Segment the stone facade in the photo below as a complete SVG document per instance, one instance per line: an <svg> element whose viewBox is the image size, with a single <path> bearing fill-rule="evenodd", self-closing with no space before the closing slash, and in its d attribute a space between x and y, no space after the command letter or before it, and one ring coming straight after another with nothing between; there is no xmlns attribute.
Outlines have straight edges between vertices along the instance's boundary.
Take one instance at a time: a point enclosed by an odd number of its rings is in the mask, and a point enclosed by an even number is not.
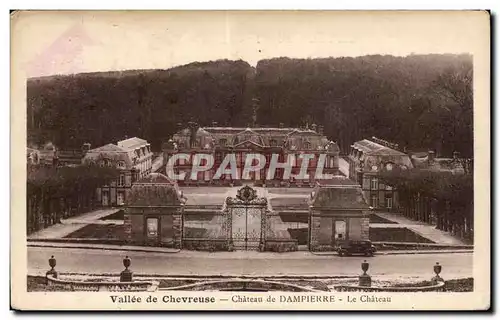
<svg viewBox="0 0 500 320"><path fill-rule="evenodd" d="M398 145L392 144L386 141L374 137L356 142L351 146L351 150L348 157L349 167L349 178L361 185L362 191L365 198L371 207L377 210L397 211L399 204L397 191L391 186L386 185L379 178L380 172L395 170L405 170L413 168L413 164L408 154L402 152L398 150Z"/></svg>
<svg viewBox="0 0 500 320"><path fill-rule="evenodd" d="M189 127L182 130L173 135L172 139L162 146L165 165L175 153L192 154L189 160L181 159L175 164L174 169L187 173L186 177L190 177L192 162L194 154L208 154L213 156L214 162L212 169L199 173L196 181L188 178L178 182L179 184L194 185L241 185L243 180L241 177L247 154L262 154L266 159L266 166L258 171L250 173L250 180L258 185L275 186L314 186L316 169L321 155L325 155L325 160L323 174L339 174L339 149L336 143L327 139L322 130L314 125L309 128L248 128L226 127L201 127L194 123L190 123ZM308 170L309 180L292 179L283 180L283 169L278 169L273 179L267 180L266 175L273 154L279 154L278 163L285 163L289 161L292 168L292 174L299 174L302 163L301 154L310 154L314 156L309 162ZM230 175L224 175L219 179L213 179L217 170L222 163L227 154L235 154L238 178L236 179Z"/></svg>
<svg viewBox="0 0 500 320"><path fill-rule="evenodd" d="M134 244L178 248L182 248L182 215L184 207L184 200L175 183L171 182L168 178L161 174L153 173L140 180L132 186L127 202L125 213L125 234L126 242L130 244Z"/></svg>
<svg viewBox="0 0 500 320"><path fill-rule="evenodd" d="M97 189L97 199L103 207L112 206L122 206L126 203L129 191L134 182L151 173L152 167L152 154L149 143L145 140L134 137L120 141L116 144L111 143L94 149L88 150L83 159L83 163L89 163L93 162L102 166L109 166L116 167L120 172L119 177L114 181Z"/></svg>
<svg viewBox="0 0 500 320"><path fill-rule="evenodd" d="M369 240L369 208L364 199L360 186L353 182L343 177L338 177L326 185L318 184L311 195L310 208L310 216L309 251L333 251L337 243L342 240Z"/></svg>

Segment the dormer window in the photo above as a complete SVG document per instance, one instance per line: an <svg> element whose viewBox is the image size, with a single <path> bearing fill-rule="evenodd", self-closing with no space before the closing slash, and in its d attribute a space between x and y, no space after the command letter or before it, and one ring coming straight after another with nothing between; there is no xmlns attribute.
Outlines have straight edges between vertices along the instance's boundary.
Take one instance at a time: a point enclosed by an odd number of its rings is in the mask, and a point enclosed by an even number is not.
<svg viewBox="0 0 500 320"><path fill-rule="evenodd" d="M270 142L270 146L274 147L278 145L277 140L273 139L271 139Z"/></svg>
<svg viewBox="0 0 500 320"><path fill-rule="evenodd" d="M118 161L117 166L119 169L125 169L125 162L123 161Z"/></svg>
<svg viewBox="0 0 500 320"><path fill-rule="evenodd" d="M305 143L304 141L304 149L309 150L311 148L311 144L310 143L306 141Z"/></svg>
<svg viewBox="0 0 500 320"><path fill-rule="evenodd" d="M219 141L219 145L222 146L226 146L227 144L227 139L220 139Z"/></svg>
<svg viewBox="0 0 500 320"><path fill-rule="evenodd" d="M112 165L112 161L109 159L102 159L102 161L101 159L99 163L100 165L101 166L110 166Z"/></svg>

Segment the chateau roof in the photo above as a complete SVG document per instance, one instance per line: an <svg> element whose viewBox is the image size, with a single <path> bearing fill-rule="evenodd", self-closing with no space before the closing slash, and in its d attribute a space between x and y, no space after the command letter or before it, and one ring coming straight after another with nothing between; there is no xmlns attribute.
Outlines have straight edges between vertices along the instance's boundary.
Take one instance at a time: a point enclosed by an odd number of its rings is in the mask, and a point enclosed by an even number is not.
<svg viewBox="0 0 500 320"><path fill-rule="evenodd" d="M124 140L118 141L117 145L122 148L128 150L132 150L138 147L148 144L148 143L146 140L135 137L131 138L129 138Z"/></svg>
<svg viewBox="0 0 500 320"><path fill-rule="evenodd" d="M103 146L89 150L89 153L108 152L128 152L128 151L121 147L111 143L110 143Z"/></svg>
<svg viewBox="0 0 500 320"><path fill-rule="evenodd" d="M368 210L369 207L363 196L361 188L357 183L347 178L338 176L330 180L317 184L312 194L311 205L315 207L321 207L337 209L351 209Z"/></svg>
<svg viewBox="0 0 500 320"><path fill-rule="evenodd" d="M137 183L144 184L170 184L175 185L175 182L174 182L167 177L167 176L160 173L151 173L138 181L137 182Z"/></svg>
<svg viewBox="0 0 500 320"><path fill-rule="evenodd" d="M139 206L143 207L160 206L178 206L183 203L183 199L181 193L178 189L176 184L163 175L158 173L152 173L132 185L130 192L127 198L127 206Z"/></svg>
<svg viewBox="0 0 500 320"><path fill-rule="evenodd" d="M257 128L233 127L203 127L204 130L210 133L221 133L234 134L241 133L245 131L251 131L260 134L280 134L285 135L293 133L297 133L302 132L312 134L319 134L312 130L308 129L286 128L265 128L261 127Z"/></svg>
<svg viewBox="0 0 500 320"><path fill-rule="evenodd" d="M354 143L354 148L355 148L361 151L366 155L378 155L399 156L406 156L406 154L397 150L388 147L372 141L367 139L365 139Z"/></svg>

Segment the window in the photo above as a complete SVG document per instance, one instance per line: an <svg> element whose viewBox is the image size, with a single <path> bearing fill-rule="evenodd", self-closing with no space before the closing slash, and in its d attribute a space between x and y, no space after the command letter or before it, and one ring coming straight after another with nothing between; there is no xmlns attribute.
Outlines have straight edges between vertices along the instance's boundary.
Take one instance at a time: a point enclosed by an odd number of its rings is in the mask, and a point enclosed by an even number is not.
<svg viewBox="0 0 500 320"><path fill-rule="evenodd" d="M385 200L386 200L386 206L388 209L392 209L393 207L393 200L392 196L387 196Z"/></svg>
<svg viewBox="0 0 500 320"><path fill-rule="evenodd" d="M147 218L147 237L150 238L157 238L158 234L158 219L156 218Z"/></svg>
<svg viewBox="0 0 500 320"><path fill-rule="evenodd" d="M370 182L370 186L371 190L378 190L378 179L376 178L372 178Z"/></svg>
<svg viewBox="0 0 500 320"><path fill-rule="evenodd" d="M117 204L120 205L124 205L124 193L123 191L119 191L118 193L117 191Z"/></svg>
<svg viewBox="0 0 500 320"><path fill-rule="evenodd" d="M346 223L345 221L337 220L339 221L335 221L335 232L334 236L336 240L342 240L346 238Z"/></svg>
<svg viewBox="0 0 500 320"><path fill-rule="evenodd" d="M219 145L222 146L226 146L227 142L227 139L220 139L219 141Z"/></svg>
<svg viewBox="0 0 500 320"><path fill-rule="evenodd" d="M217 152L215 156L216 156L215 159L217 163L221 163L222 161L222 153L218 152Z"/></svg>
<svg viewBox="0 0 500 320"><path fill-rule="evenodd" d="M274 147L278 145L277 140L273 139L271 139L270 142L270 146Z"/></svg>
<svg viewBox="0 0 500 320"><path fill-rule="evenodd" d="M117 166L119 169L125 169L125 162L123 161L118 161Z"/></svg>
<svg viewBox="0 0 500 320"><path fill-rule="evenodd" d="M119 177L118 182L118 186L124 186L125 184L125 176L124 174L120 174Z"/></svg>
<svg viewBox="0 0 500 320"><path fill-rule="evenodd" d="M308 150L311 149L311 144L310 143L306 141L305 143L304 141L304 149Z"/></svg>
<svg viewBox="0 0 500 320"><path fill-rule="evenodd" d="M391 171L393 168L393 164L391 163L387 163L386 165L386 169L387 171Z"/></svg>
<svg viewBox="0 0 500 320"><path fill-rule="evenodd" d="M376 195L372 195L371 198L371 205L373 208L377 208L378 206L378 196Z"/></svg>

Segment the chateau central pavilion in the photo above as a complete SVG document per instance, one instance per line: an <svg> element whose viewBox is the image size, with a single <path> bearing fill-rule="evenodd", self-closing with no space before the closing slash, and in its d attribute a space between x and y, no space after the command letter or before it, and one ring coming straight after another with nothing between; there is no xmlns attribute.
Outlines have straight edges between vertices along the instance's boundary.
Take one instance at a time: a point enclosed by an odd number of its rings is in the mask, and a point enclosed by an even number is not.
<svg viewBox="0 0 500 320"><path fill-rule="evenodd" d="M324 154L325 158L323 174L339 175L339 149L336 143L327 139L321 128L314 125L305 129L279 127L275 128L260 128L224 127L213 126L209 127L201 127L194 123L190 123L188 127L174 134L172 139L163 145L164 164L176 153L191 154L191 159L178 159L173 170L186 172L186 180L179 181L179 185L240 185L241 181L235 180L231 175L224 175L219 179L213 179L217 169L227 154L235 154L237 163L238 177L241 177L247 154L253 154L257 153L265 156L267 165L259 171L249 173L255 185L268 186L315 186L315 175L320 155ZM277 169L276 174L270 181L265 178L273 154L279 154L278 162L284 163L288 160L292 168L292 175L299 173L302 163L301 154L309 154L315 157L309 161L307 172L310 178L306 180L290 178L285 181L283 177L284 169ZM214 165L211 169L204 172L199 172L196 180L191 180L190 176L193 156L200 153L214 156Z"/></svg>

